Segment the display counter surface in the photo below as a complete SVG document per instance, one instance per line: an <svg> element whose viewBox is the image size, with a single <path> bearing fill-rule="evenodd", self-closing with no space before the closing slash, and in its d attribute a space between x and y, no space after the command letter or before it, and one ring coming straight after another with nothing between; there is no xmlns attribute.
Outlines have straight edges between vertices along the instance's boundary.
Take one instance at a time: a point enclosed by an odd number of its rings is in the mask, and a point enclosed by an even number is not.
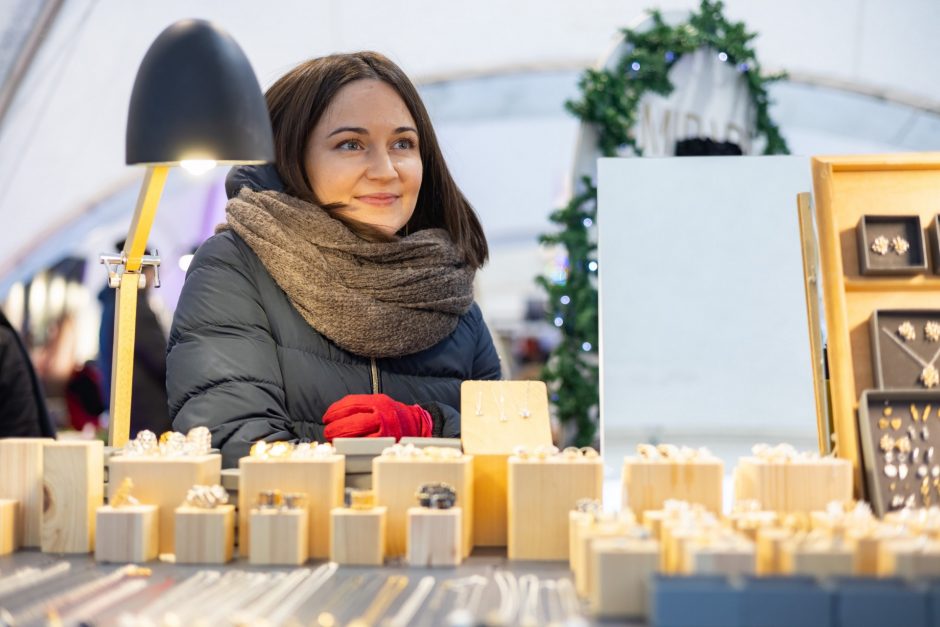
<svg viewBox="0 0 940 627"><path fill-rule="evenodd" d="M180 624L266 624L343 625L362 618L360 625L377 624L427 626L485 624L579 625L608 624L592 622L581 603L576 603L567 565L561 562L509 562L501 550L478 550L457 568L415 569L393 561L382 567L340 567L317 588L316 579L329 572L324 563L311 561L302 568L253 566L242 558L220 567L180 565L156 561L143 564L153 572L145 577L122 575L120 565L96 563L90 556L54 556L31 550L0 557L0 625L46 625L51 603L64 624L119 625L168 624L174 613ZM58 565L56 576L10 593L9 577L28 568L45 570ZM408 617L409 603L417 608L412 617ZM506 622L497 621L501 607Z"/></svg>

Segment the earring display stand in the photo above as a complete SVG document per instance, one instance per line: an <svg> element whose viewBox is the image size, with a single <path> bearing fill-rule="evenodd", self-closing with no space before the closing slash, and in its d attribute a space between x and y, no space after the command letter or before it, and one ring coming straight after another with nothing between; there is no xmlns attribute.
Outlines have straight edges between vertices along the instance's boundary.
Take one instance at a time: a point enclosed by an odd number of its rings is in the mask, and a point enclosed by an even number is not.
<svg viewBox="0 0 940 627"><path fill-rule="evenodd" d="M221 455L215 454L174 457L112 455L109 465L109 502L125 478L130 478L133 484L134 496L142 503L159 506L159 553L173 553L175 549L174 533L175 525L175 509L186 499L186 494L193 485L215 485L221 482Z"/></svg>
<svg viewBox="0 0 940 627"><path fill-rule="evenodd" d="M940 310L887 310L879 309L872 313L871 326L872 365L875 387L881 390L940 389ZM905 338L902 331L908 334Z"/></svg>
<svg viewBox="0 0 940 627"><path fill-rule="evenodd" d="M507 511L508 459L514 448L521 445L532 448L552 445L547 389L542 381L464 381L461 387L461 436L464 452L474 456L474 489L473 546L502 547L507 546Z"/></svg>
<svg viewBox="0 0 940 627"><path fill-rule="evenodd" d="M859 263L861 274L889 276L921 274L928 270L924 234L919 215L889 216L864 215L859 221L857 228Z"/></svg>
<svg viewBox="0 0 940 627"><path fill-rule="evenodd" d="M929 309L937 307L937 295L940 291L940 278L929 269L911 276L866 276L862 274L856 228L864 216L918 216L921 230L932 225L938 214L937 198L940 191L940 152L842 157L814 157L812 166L825 315L832 414L838 456L852 461L856 497L864 498L865 490L858 440L856 414L862 391L875 388L869 323L876 309Z"/></svg>
<svg viewBox="0 0 940 627"><path fill-rule="evenodd" d="M938 214L931 223L931 239L932 256L934 264L934 270L935 274L940 274L940 214Z"/></svg>
<svg viewBox="0 0 940 627"><path fill-rule="evenodd" d="M858 420L869 500L875 513L879 516L908 507L929 507L940 502L940 395L940 391L913 390L877 391L864 391L860 400Z"/></svg>
<svg viewBox="0 0 940 627"><path fill-rule="evenodd" d="M309 537L305 545L309 550L309 557L317 559L328 559L330 552L330 513L332 509L343 505L345 462L344 455L335 454L317 458L299 458L267 459L244 457L238 461L241 474L238 494L239 530L239 551L242 555L251 553L251 540L249 512L252 500L262 491L271 490L304 493L308 495L305 511L309 510Z"/></svg>

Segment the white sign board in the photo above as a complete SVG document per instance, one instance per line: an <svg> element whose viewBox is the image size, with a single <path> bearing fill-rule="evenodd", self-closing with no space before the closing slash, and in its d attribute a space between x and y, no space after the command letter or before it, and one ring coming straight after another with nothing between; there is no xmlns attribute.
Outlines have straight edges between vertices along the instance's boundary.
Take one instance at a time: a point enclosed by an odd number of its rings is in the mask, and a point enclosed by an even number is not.
<svg viewBox="0 0 940 627"><path fill-rule="evenodd" d="M811 188L809 161L803 157L712 157L651 159L600 159L599 164L598 236L600 324L601 423L604 447L613 439L656 433L665 441L696 439L706 445L710 436L766 434L764 440L794 434L812 438L816 432L814 399L796 195Z"/></svg>

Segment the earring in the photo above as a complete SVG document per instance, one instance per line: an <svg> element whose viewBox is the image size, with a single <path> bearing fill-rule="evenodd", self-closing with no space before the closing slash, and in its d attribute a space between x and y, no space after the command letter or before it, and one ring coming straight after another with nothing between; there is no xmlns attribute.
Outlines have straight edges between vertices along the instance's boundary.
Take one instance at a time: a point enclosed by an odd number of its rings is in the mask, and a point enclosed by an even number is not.
<svg viewBox="0 0 940 627"><path fill-rule="evenodd" d="M916 339L916 331L914 327L910 321L904 321L897 329L898 334L906 341L912 341Z"/></svg>
<svg viewBox="0 0 940 627"><path fill-rule="evenodd" d="M891 241L891 247L895 250L896 254L901 255L905 254L909 250L910 246L909 242L901 236L895 236Z"/></svg>
<svg viewBox="0 0 940 627"><path fill-rule="evenodd" d="M887 254L889 250L889 241L886 237L882 236L878 236L871 244L871 248L872 252L883 256Z"/></svg>
<svg viewBox="0 0 940 627"><path fill-rule="evenodd" d="M924 334L927 339L931 342L936 342L940 341L940 322L934 321L928 321L925 325L924 330Z"/></svg>

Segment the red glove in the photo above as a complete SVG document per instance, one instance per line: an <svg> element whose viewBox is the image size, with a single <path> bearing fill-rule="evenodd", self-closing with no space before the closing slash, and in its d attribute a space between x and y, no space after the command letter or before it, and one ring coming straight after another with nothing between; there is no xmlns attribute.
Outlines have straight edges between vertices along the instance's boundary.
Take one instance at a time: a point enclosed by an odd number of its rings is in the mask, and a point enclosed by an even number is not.
<svg viewBox="0 0 940 627"><path fill-rule="evenodd" d="M328 442L337 437L393 437L397 440L406 436L431 437L433 424L431 415L418 405L405 405L383 394L362 394L360 395L349 395L332 404L323 416L325 425L324 436Z"/></svg>

